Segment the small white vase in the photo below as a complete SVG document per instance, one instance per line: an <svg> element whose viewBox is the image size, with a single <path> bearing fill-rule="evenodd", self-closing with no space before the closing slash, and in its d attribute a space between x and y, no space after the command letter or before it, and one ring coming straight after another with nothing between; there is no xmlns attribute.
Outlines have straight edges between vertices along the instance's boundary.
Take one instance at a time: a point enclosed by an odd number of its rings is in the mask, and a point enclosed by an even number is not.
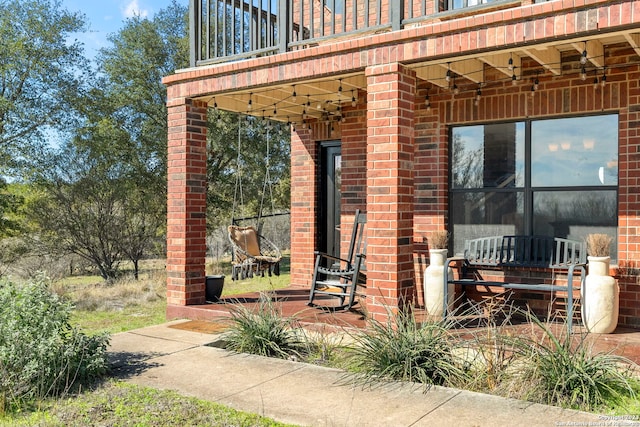
<svg viewBox="0 0 640 427"><path fill-rule="evenodd" d="M588 273L586 277L585 284L581 291L582 320L588 331L592 333L610 333L614 331L618 323L619 307L619 286L614 278L609 275L610 257L600 257L588 256Z"/></svg>
<svg viewBox="0 0 640 427"><path fill-rule="evenodd" d="M424 294L425 308L428 314L432 316L442 316L444 308L444 263L446 259L447 249L429 249L430 265L425 269L424 276ZM449 283L448 288L448 311L452 310L455 297L455 285ZM453 273L450 267L448 273L451 278Z"/></svg>

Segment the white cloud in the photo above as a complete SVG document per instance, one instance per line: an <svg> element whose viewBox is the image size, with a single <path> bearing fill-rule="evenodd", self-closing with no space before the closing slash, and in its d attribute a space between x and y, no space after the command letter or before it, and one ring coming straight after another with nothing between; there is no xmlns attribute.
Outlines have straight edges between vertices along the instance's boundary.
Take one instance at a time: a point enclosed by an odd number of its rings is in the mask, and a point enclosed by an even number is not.
<svg viewBox="0 0 640 427"><path fill-rule="evenodd" d="M136 16L145 17L149 16L149 11L146 9L141 9L138 3L138 0L132 0L122 7L121 10L124 18L131 18Z"/></svg>

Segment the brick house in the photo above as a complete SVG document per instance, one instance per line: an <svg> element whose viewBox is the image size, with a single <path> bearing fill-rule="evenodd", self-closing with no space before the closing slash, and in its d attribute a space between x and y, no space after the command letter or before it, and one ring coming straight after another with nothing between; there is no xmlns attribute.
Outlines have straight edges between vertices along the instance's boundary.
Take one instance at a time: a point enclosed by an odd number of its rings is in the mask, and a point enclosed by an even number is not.
<svg viewBox="0 0 640 427"><path fill-rule="evenodd" d="M180 308L204 303L206 113L213 107L291 123L291 281L294 286L310 287L315 248L333 250L349 233L342 229L342 238L332 232L334 225L351 223L356 208L367 212L367 311L382 320L387 308L422 302L422 272L428 260L426 236L433 230L448 229L452 236L451 253L460 251L466 238L495 234L540 234L581 239L589 232L605 232L614 237L611 273L621 286L619 324L640 328L640 288L638 262L640 251L640 194L640 2L625 0L402 0L273 0L267 1L191 0L192 67L167 77L169 117L168 276L168 317L178 313Z"/></svg>

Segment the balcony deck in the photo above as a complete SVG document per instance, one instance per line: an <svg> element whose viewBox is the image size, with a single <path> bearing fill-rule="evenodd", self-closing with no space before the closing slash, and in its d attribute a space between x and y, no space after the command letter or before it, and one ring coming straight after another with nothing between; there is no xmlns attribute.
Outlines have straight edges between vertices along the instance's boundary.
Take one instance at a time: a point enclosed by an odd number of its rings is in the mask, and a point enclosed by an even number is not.
<svg viewBox="0 0 640 427"><path fill-rule="evenodd" d="M323 43L330 43L349 38L400 30L425 23L520 6L523 2L519 0L448 0L437 2L430 0L405 0L401 1L375 0L324 0L321 7L316 0L190 0L191 54L191 66L199 66L263 56L303 49Z"/></svg>
<svg viewBox="0 0 640 427"><path fill-rule="evenodd" d="M181 70L163 80L170 88L185 83L179 95L204 101L221 109L304 126L315 120L325 123L343 118L342 108L362 103L367 91L366 69L372 65L396 62L415 71L417 78L427 83L434 100L447 96L455 83L462 97L474 97L478 89L491 96L491 88L512 80L522 86L523 96L528 93L536 80L545 81L573 75L580 79L582 69L574 65L586 51L588 56L583 68L589 82L615 71L616 66L606 66L605 47L629 44L640 56L640 33L637 22L638 17L629 1L613 4L605 0L581 1L560 0L544 2L501 0L472 5L456 1L451 10L428 10L437 2L420 0L406 0L399 4L397 13L384 15L377 8L380 1L372 0L365 19L365 5L356 4L357 15L327 11L323 14L303 11L307 1L272 0L272 8L262 8L234 0L238 7L232 9L230 0L218 0L228 5L226 10L235 10L233 19L218 27L213 15L203 14L203 10L211 10L215 0L192 0L192 68ZM338 8L344 1L333 0L326 2ZM290 30L279 31L285 23Z"/></svg>

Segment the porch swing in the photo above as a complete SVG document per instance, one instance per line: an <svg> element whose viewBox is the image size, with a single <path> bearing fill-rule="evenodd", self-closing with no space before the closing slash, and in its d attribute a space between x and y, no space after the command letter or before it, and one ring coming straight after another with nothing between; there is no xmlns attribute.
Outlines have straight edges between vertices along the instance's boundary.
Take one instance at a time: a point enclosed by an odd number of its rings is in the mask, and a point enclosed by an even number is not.
<svg viewBox="0 0 640 427"><path fill-rule="evenodd" d="M241 280L259 274L264 277L265 271L270 275L280 275L280 262L282 258L281 252L275 244L261 234L265 197L268 189L271 202L271 211L274 211L273 197L269 167L270 145L270 130L268 125L266 132L267 149L266 156L266 169L259 210L255 226L241 226L237 223L240 219L235 218L236 209L239 203L244 208L244 198L242 184L241 139L242 117L238 115L238 145L236 179L231 223L228 227L228 237L232 247L232 280Z"/></svg>

